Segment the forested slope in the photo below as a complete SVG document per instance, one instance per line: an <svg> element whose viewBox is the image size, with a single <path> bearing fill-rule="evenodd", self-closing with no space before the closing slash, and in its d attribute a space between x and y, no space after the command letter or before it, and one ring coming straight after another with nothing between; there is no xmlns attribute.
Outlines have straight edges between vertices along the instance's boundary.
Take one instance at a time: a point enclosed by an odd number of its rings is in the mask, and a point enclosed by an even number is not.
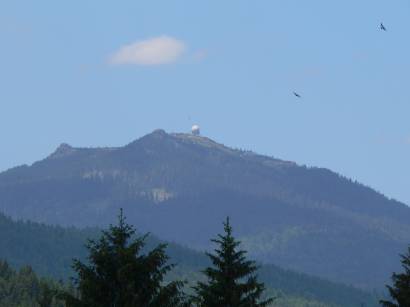
<svg viewBox="0 0 410 307"><path fill-rule="evenodd" d="M59 226L49 226L31 222L16 222L5 216L0 214L0 259L6 260L12 268L20 268L30 265L40 276L51 277L55 280L67 280L73 273L71 269L72 259L76 258L85 259L87 252L84 246L87 239L99 237L100 229L87 229L63 228ZM375 298L368 293L345 285L331 282L303 274L285 270L273 265L262 265L259 271L260 278L265 283L271 293L278 295L283 304L297 303L302 305L309 302L315 306L329 306L333 304L343 306L359 306L363 301L369 306L375 302ZM168 279L180 279L187 280L190 285L203 277L200 271L209 264L208 258L202 253L187 248L171 242L166 250L171 262L177 264L176 268L169 274ZM15 273L16 278L22 274L29 277L23 279L29 283L33 283L33 288L37 287L38 278L34 274L31 269L26 268L20 273ZM12 276L4 268L3 286L0 290L8 294L12 283L20 279L6 280L4 276ZM149 235L147 242L146 250L150 250L163 241Z"/></svg>
<svg viewBox="0 0 410 307"><path fill-rule="evenodd" d="M149 231L163 239L180 243L199 250L210 248L209 239L227 215L231 216L238 236L254 258L264 262L369 289L384 287L392 271L397 270L397 255L410 243L410 208L363 185L352 181L326 169L305 167L289 162L223 146L205 137L182 134L168 134L160 129L125 146L116 148L77 148L64 144L47 158L32 165L15 168L0 174L0 209L10 216L52 224L84 226L106 226L114 221L119 208L124 208L130 221L144 231Z"/></svg>

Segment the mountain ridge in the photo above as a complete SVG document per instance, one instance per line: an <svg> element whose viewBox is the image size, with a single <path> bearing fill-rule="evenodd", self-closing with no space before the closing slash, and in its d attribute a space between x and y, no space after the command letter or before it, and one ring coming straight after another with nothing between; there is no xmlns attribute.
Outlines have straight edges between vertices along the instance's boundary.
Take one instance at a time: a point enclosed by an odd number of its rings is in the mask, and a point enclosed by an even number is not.
<svg viewBox="0 0 410 307"><path fill-rule="evenodd" d="M132 222L164 239L178 242L201 250L209 248L208 238L213 235L213 231L228 214L238 226L238 234L253 257L267 263L274 263L286 268L366 288L381 288L397 265L398 254L403 251L410 240L410 208L371 189L327 169L308 167L251 152L229 148L206 137L156 130L122 147L78 148L64 144L48 157L29 166L23 166L0 173L0 210L15 218L68 226L104 226L111 222L119 207L126 209Z"/></svg>

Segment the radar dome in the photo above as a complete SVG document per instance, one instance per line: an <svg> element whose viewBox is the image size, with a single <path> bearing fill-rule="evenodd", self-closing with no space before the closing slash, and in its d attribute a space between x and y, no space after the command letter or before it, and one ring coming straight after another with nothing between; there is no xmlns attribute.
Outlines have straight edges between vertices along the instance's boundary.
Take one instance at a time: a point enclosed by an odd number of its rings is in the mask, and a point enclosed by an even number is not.
<svg viewBox="0 0 410 307"><path fill-rule="evenodd" d="M200 135L200 127L197 125L193 125L191 129L193 135L198 135L196 136Z"/></svg>

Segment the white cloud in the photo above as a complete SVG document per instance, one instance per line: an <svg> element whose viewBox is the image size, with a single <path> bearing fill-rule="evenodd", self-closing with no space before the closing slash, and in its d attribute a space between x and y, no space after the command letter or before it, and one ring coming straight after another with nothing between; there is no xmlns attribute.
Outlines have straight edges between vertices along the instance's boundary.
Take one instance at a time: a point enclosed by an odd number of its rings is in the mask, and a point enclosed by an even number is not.
<svg viewBox="0 0 410 307"><path fill-rule="evenodd" d="M148 65L157 65L173 63L183 54L186 48L185 44L181 41L169 36L162 36L136 42L122 47L111 57L111 63L116 64Z"/></svg>

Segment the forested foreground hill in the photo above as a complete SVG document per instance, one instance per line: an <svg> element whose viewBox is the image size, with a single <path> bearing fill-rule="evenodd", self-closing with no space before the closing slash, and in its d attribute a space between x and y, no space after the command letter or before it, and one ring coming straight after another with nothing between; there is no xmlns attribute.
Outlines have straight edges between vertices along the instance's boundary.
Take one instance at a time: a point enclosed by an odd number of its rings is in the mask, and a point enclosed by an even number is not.
<svg viewBox="0 0 410 307"><path fill-rule="evenodd" d="M382 288L389 278L391 272L398 269L397 255L405 249L410 240L410 208L363 185L356 183L326 169L302 167L297 164L259 155L252 152L232 149L204 137L185 134L168 134L160 129L125 146L116 148L77 148L64 144L48 157L30 166L21 166L0 174L0 209L9 216L53 224L82 226L105 226L113 220L120 207L124 208L130 221L144 231L150 231L162 238L202 250L209 247L209 239L227 215L232 216L237 234L253 257L267 263L277 264L286 268L369 289Z"/></svg>
<svg viewBox="0 0 410 307"><path fill-rule="evenodd" d="M64 305L55 298L53 291L57 289L63 289L63 286L59 283L49 279L39 277L28 265L17 270L11 268L6 262L0 261L0 307L64 307Z"/></svg>
<svg viewBox="0 0 410 307"><path fill-rule="evenodd" d="M70 266L74 257L84 259L86 255L85 243L88 238L94 238L98 236L100 231L96 229L90 229L78 230L74 228L66 228L43 225L31 222L16 222L0 214L0 259L5 260L14 268L22 267L29 265L41 276L51 277L55 280L66 280L72 273ZM376 306L376 299L368 293L345 285L331 282L303 274L281 269L273 265L263 265L259 270L260 279L265 282L269 292L279 297L277 301L282 306L361 306L362 302L368 306ZM208 259L204 254L188 249L177 244L171 243L167 250L171 262L179 265L169 274L168 279L187 279L191 285L197 280L202 278L201 270L209 264ZM0 278L0 302L2 297L17 297L21 295L27 299L27 293L22 290L27 289L27 283L33 283L33 289L38 287L39 280L31 270L27 268L19 273L15 272L11 275L10 270L2 270L3 274ZM146 249L151 249L161 241L150 235ZM18 286L14 285L20 282L23 283Z"/></svg>

